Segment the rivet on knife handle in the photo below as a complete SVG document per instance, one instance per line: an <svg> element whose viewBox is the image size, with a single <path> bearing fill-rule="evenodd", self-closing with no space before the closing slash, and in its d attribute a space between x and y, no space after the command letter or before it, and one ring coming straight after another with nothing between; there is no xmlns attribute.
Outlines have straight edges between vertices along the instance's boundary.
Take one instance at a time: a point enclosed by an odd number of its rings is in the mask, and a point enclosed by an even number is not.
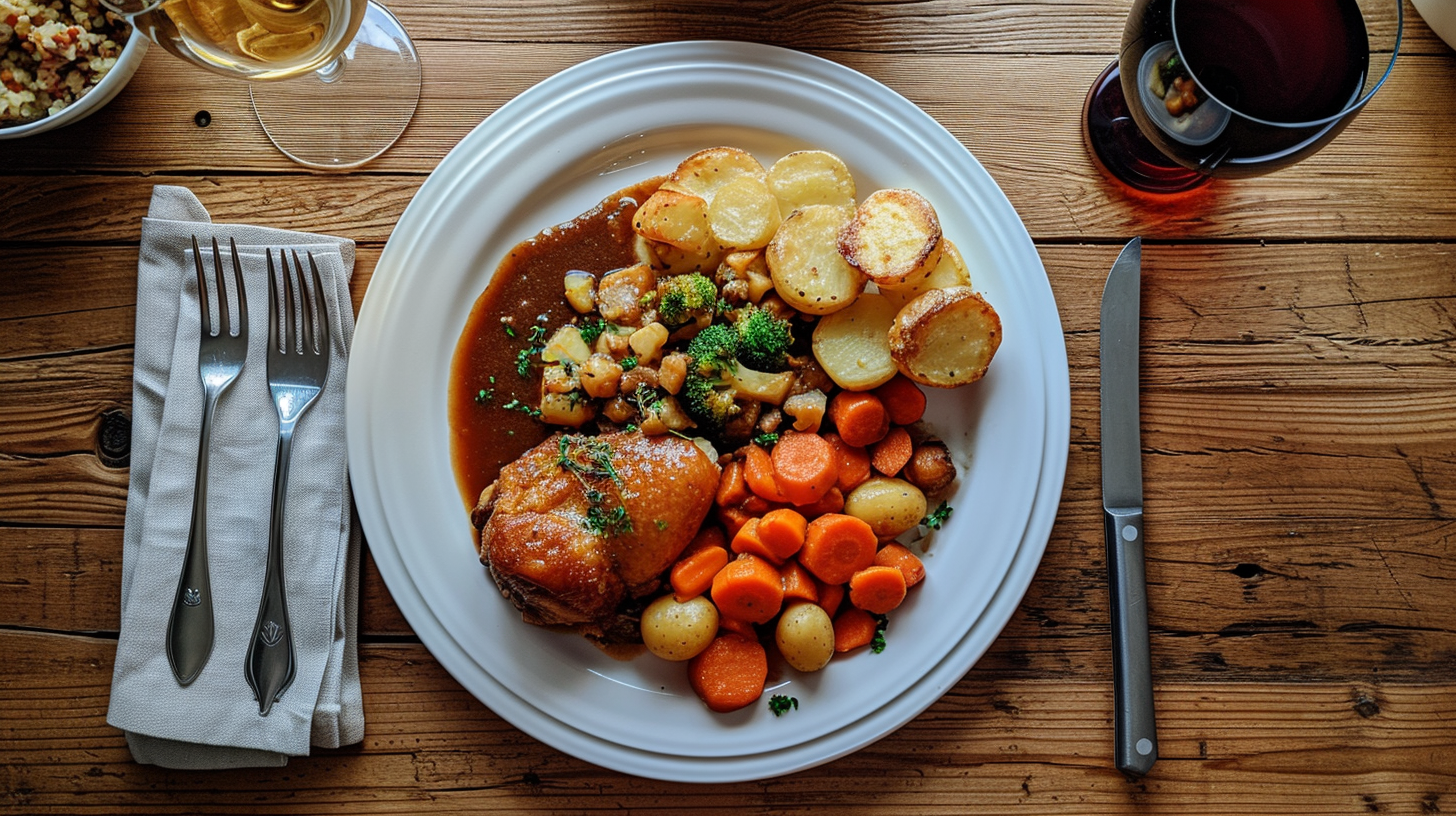
<svg viewBox="0 0 1456 816"><path fill-rule="evenodd" d="M1117 768L1127 773L1142 775L1150 770L1158 756L1151 674L1144 558L1143 519L1141 509L1108 508L1105 512L1106 539L1113 615L1112 626L1114 654L1115 736L1115 760Z"/></svg>

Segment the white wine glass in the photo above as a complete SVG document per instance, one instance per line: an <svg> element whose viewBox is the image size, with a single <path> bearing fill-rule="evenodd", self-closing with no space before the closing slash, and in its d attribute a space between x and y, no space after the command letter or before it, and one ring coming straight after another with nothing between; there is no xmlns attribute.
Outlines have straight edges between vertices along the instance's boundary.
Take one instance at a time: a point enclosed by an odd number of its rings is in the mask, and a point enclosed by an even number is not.
<svg viewBox="0 0 1456 816"><path fill-rule="evenodd" d="M249 80L254 111L270 140L293 161L316 169L345 169L359 166L381 154L400 137L417 107L420 91L420 65L414 46L396 17L373 0L103 0L104 4L126 17L138 31L175 55L215 73Z"/></svg>

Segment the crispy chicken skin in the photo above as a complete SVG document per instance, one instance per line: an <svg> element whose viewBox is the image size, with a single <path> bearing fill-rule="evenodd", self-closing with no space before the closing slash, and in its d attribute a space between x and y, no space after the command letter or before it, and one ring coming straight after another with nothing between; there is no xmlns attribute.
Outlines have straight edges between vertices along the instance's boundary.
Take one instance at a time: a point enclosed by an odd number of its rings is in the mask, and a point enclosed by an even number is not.
<svg viewBox="0 0 1456 816"><path fill-rule="evenodd" d="M527 623L570 626L593 638L615 643L638 640L633 601L659 588L661 576L693 538L710 509L719 476L719 466L693 442L672 435L648 436L636 432L604 434L594 439L606 445L620 484L603 475L580 474L562 465L563 437L556 434L503 468L496 483L484 491L472 517L480 531L479 554L500 589L520 609ZM613 533L590 529L588 487L605 496L598 503L609 509L624 506L631 528Z"/></svg>

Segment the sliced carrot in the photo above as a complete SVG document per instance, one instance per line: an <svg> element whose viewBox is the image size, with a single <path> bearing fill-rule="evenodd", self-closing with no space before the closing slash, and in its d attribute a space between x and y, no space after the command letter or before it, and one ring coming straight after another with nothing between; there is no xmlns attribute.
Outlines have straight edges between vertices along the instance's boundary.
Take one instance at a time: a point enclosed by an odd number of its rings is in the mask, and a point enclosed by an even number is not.
<svg viewBox="0 0 1456 816"><path fill-rule="evenodd" d="M758 537L764 548L770 555L769 560L781 564L798 552L803 545L807 524L806 517L790 507L768 511L759 521L757 532Z"/></svg>
<svg viewBox="0 0 1456 816"><path fill-rule="evenodd" d="M723 467L717 492L715 498L716 504L721 507L733 506L738 504L748 497L749 491L744 478L744 469L742 461L735 459Z"/></svg>
<svg viewBox="0 0 1456 816"><path fill-rule="evenodd" d="M838 475L837 486L846 493L851 491L869 478L871 474L871 462L870 457L863 447L852 446L845 442L838 434L831 433L822 435L835 449L837 456Z"/></svg>
<svg viewBox="0 0 1456 816"><path fill-rule="evenodd" d="M834 648L836 652L846 652L868 645L873 641L878 627L875 618L868 612L852 606L844 609L833 618L834 640Z"/></svg>
<svg viewBox="0 0 1456 816"><path fill-rule="evenodd" d="M819 579L827 583L846 583L855 572L872 565L878 542L870 525L861 519L849 515L833 513L820 516L808 524L804 545L799 554L799 561Z"/></svg>
<svg viewBox="0 0 1456 816"><path fill-rule="evenodd" d="M783 504L771 502L758 495L750 493L737 507L754 516L762 516Z"/></svg>
<svg viewBox="0 0 1456 816"><path fill-rule="evenodd" d="M878 566L890 566L900 570L904 577L907 588L915 585L925 578L925 568L921 559L905 546L892 542L882 547L877 551L873 563Z"/></svg>
<svg viewBox="0 0 1456 816"><path fill-rule="evenodd" d="M757 640L734 633L717 636L708 647L689 662L688 671L691 686L708 707L715 712L729 712L749 706L761 697L768 670L766 650Z"/></svg>
<svg viewBox="0 0 1456 816"><path fill-rule="evenodd" d="M870 566L854 574L849 581L849 598L852 606L874 614L884 614L899 606L906 596L906 582L903 574L898 568L890 566Z"/></svg>
<svg viewBox="0 0 1456 816"><path fill-rule="evenodd" d="M837 458L833 446L816 433L785 433L775 445L771 454L774 477L779 489L788 500L797 505L812 504L837 484Z"/></svg>
<svg viewBox="0 0 1456 816"><path fill-rule="evenodd" d="M819 604L832 619L841 605L846 592L845 584L839 583L830 583L818 582L817 588L819 592Z"/></svg>
<svg viewBox="0 0 1456 816"><path fill-rule="evenodd" d="M871 391L882 400L889 415L891 422L897 425L909 425L922 419L926 406L926 397L917 385L902 374L897 374L893 379Z"/></svg>
<svg viewBox="0 0 1456 816"><path fill-rule="evenodd" d="M862 392L840 391L829 403L828 412L837 432L844 442L850 445L862 447L878 442L888 432L890 425L889 416L881 399L872 393Z"/></svg>
<svg viewBox="0 0 1456 816"><path fill-rule="evenodd" d="M747 448L744 470L745 479L749 489L759 497L772 502L787 503L788 499L784 495L775 480L772 460L769 453L756 444L749 444Z"/></svg>
<svg viewBox="0 0 1456 816"><path fill-rule="evenodd" d="M708 591L712 584L713 578L729 561L728 551L722 547L706 546L680 558L671 568L669 574L669 581L678 602L685 602L701 595Z"/></svg>
<svg viewBox="0 0 1456 816"><path fill-rule="evenodd" d="M723 530L720 526L713 524L704 524L695 535L684 549L682 555L686 555L708 547L715 547L726 550L727 540Z"/></svg>
<svg viewBox="0 0 1456 816"><path fill-rule="evenodd" d="M723 631L734 633L752 639L757 639L757 634L752 624L741 620L724 616L720 612L719 619L719 629Z"/></svg>
<svg viewBox="0 0 1456 816"><path fill-rule="evenodd" d="M730 546L732 552L739 555L750 554L774 563L781 563L782 559L775 558L769 549L764 545L760 531L762 519L758 517L754 517L744 524L734 536Z"/></svg>
<svg viewBox="0 0 1456 816"><path fill-rule="evenodd" d="M871 451L871 461L874 469L887 476L896 476L910 460L913 453L913 444L907 429L898 426L891 429L882 440L874 445Z"/></svg>
<svg viewBox="0 0 1456 816"><path fill-rule="evenodd" d="M783 586L778 571L767 560L755 555L746 553L740 555L717 572L711 586L711 599L723 615L752 623L765 623L780 611L783 600Z"/></svg>
<svg viewBox="0 0 1456 816"><path fill-rule="evenodd" d="M833 487L826 494L813 504L796 507L798 511L807 518L812 518L829 513L839 513L844 509L845 503L844 494L839 487Z"/></svg>
<svg viewBox="0 0 1456 816"><path fill-rule="evenodd" d="M744 525L755 516L737 507L719 507L717 511L718 518L729 537L735 536Z"/></svg>
<svg viewBox="0 0 1456 816"><path fill-rule="evenodd" d="M780 568L780 576L784 591L784 598L786 603L792 599L803 600L815 603L819 602L818 583L806 569L796 561L790 560Z"/></svg>

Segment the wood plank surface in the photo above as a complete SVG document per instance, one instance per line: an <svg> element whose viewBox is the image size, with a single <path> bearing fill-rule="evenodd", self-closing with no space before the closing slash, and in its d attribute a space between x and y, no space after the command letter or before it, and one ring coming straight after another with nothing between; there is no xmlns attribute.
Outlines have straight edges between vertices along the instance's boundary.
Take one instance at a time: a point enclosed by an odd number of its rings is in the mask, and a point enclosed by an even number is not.
<svg viewBox="0 0 1456 816"><path fill-rule="evenodd" d="M25 814L324 813L655 813L1438 814L1456 809L1456 138L1456 58L1407 3L1397 70L1368 107L1330 146L1298 165L1258 179L1213 183L1175 204L1125 195L1099 174L1083 146L1078 114L1089 82L1118 51L1129 0L1042 0L867 2L532 0L500 4L391 0L423 57L424 95L404 138L380 159L345 175L307 173L277 153L250 112L246 85L198 71L154 47L124 94L81 125L0 146L0 551L0 813ZM357 309L396 221L443 156L499 106L560 70L627 47L692 39L748 40L799 49L868 74L924 108L971 151L1001 187L1032 235L1057 301L1071 375L1071 439L1061 506L1036 578L1002 634L968 675L914 721L859 752L817 768L754 783L701 785L642 780L595 767L538 742L488 710L449 676L418 640L365 550L359 612L367 731L362 744L293 760L286 768L197 773L137 765L105 718L118 626L140 221L156 183L193 189L216 220L346 235L360 248L351 292ZM1142 410L1150 623L1161 758L1148 778L1127 778L1112 768L1110 631L1100 496L1098 310L1105 273L1129 236L1143 235ZM1372 30L1393 28L1393 4L1372 10Z"/></svg>

